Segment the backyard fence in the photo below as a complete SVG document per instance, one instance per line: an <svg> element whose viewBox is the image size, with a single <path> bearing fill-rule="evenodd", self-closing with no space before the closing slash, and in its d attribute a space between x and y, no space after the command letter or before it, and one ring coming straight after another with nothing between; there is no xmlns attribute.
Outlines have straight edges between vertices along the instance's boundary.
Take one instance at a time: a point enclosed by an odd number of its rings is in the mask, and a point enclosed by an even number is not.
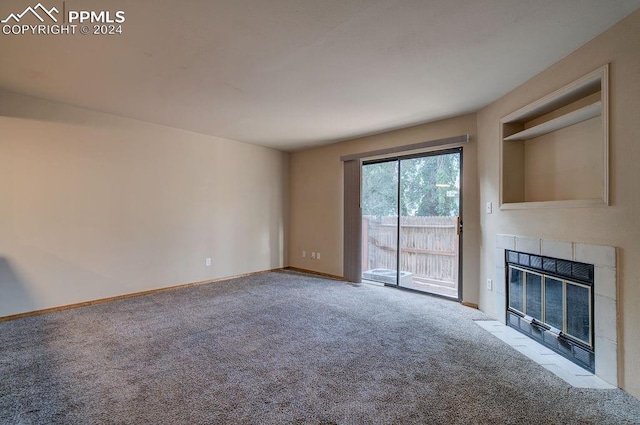
<svg viewBox="0 0 640 425"><path fill-rule="evenodd" d="M458 267L458 248L457 217L401 217L400 226L400 270L412 273L415 279L419 279L433 283L457 283ZM363 216L363 252L362 261L363 271L374 269L387 269L396 270L398 238L397 231L397 217L383 217Z"/></svg>

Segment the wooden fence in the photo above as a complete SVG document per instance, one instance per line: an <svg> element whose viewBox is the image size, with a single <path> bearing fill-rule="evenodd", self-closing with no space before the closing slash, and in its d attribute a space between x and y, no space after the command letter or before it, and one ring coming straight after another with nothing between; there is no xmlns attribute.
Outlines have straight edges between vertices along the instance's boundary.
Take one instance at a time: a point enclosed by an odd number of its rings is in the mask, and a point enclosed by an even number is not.
<svg viewBox="0 0 640 425"><path fill-rule="evenodd" d="M400 270L410 272L417 278L426 282L451 285L457 283L458 267L458 248L457 217L401 217L400 236ZM363 271L382 268L396 270L397 252L397 218L363 216L363 252L362 261Z"/></svg>

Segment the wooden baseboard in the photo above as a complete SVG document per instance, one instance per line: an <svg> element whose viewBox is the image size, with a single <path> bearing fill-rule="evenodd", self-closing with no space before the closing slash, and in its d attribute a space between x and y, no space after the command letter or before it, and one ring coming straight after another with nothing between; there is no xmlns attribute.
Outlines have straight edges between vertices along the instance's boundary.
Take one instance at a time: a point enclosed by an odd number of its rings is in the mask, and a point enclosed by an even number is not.
<svg viewBox="0 0 640 425"><path fill-rule="evenodd" d="M473 303L465 301L463 301L460 303L464 306L476 309L480 309L479 308L478 304Z"/></svg>
<svg viewBox="0 0 640 425"><path fill-rule="evenodd" d="M61 306L38 310L0 317L0 322L9 321L29 317L41 315L66 310L100 304L115 301L165 292L219 282L262 274L274 271L283 270L282 268L274 269L248 273L226 277L177 285L168 287L149 290L126 294L105 298Z"/></svg>
<svg viewBox="0 0 640 425"><path fill-rule="evenodd" d="M345 281L344 277L315 271L303 269L295 267L289 267L284 267L283 270L295 271L296 272L314 275L329 278L334 280Z"/></svg>

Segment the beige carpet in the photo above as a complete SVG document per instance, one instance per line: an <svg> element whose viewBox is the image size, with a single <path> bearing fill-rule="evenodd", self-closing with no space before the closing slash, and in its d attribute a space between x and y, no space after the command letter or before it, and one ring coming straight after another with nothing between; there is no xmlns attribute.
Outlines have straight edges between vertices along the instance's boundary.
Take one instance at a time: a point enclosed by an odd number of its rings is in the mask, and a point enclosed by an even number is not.
<svg viewBox="0 0 640 425"><path fill-rule="evenodd" d="M136 424L271 424L294 423L325 424L485 423L560 424L582 423L605 424L640 423L640 402L620 390L576 389L474 324L474 320L488 320L483 313L446 300L365 284L359 286L288 272L277 272L0 323L0 424L86 424L109 423Z"/></svg>

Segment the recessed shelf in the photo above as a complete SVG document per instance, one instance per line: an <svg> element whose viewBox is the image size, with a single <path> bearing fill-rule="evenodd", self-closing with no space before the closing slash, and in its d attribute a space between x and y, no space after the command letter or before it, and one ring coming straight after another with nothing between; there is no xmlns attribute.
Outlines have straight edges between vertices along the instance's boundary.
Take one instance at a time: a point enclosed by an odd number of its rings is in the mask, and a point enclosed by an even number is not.
<svg viewBox="0 0 640 425"><path fill-rule="evenodd" d="M505 141L528 140L556 131L601 115L602 111L602 101L598 101L570 113L535 126L512 135L504 138Z"/></svg>
<svg viewBox="0 0 640 425"><path fill-rule="evenodd" d="M608 64L601 68L548 95L509 114L500 120L500 210L545 208L588 207L608 204L608 148Z"/></svg>

